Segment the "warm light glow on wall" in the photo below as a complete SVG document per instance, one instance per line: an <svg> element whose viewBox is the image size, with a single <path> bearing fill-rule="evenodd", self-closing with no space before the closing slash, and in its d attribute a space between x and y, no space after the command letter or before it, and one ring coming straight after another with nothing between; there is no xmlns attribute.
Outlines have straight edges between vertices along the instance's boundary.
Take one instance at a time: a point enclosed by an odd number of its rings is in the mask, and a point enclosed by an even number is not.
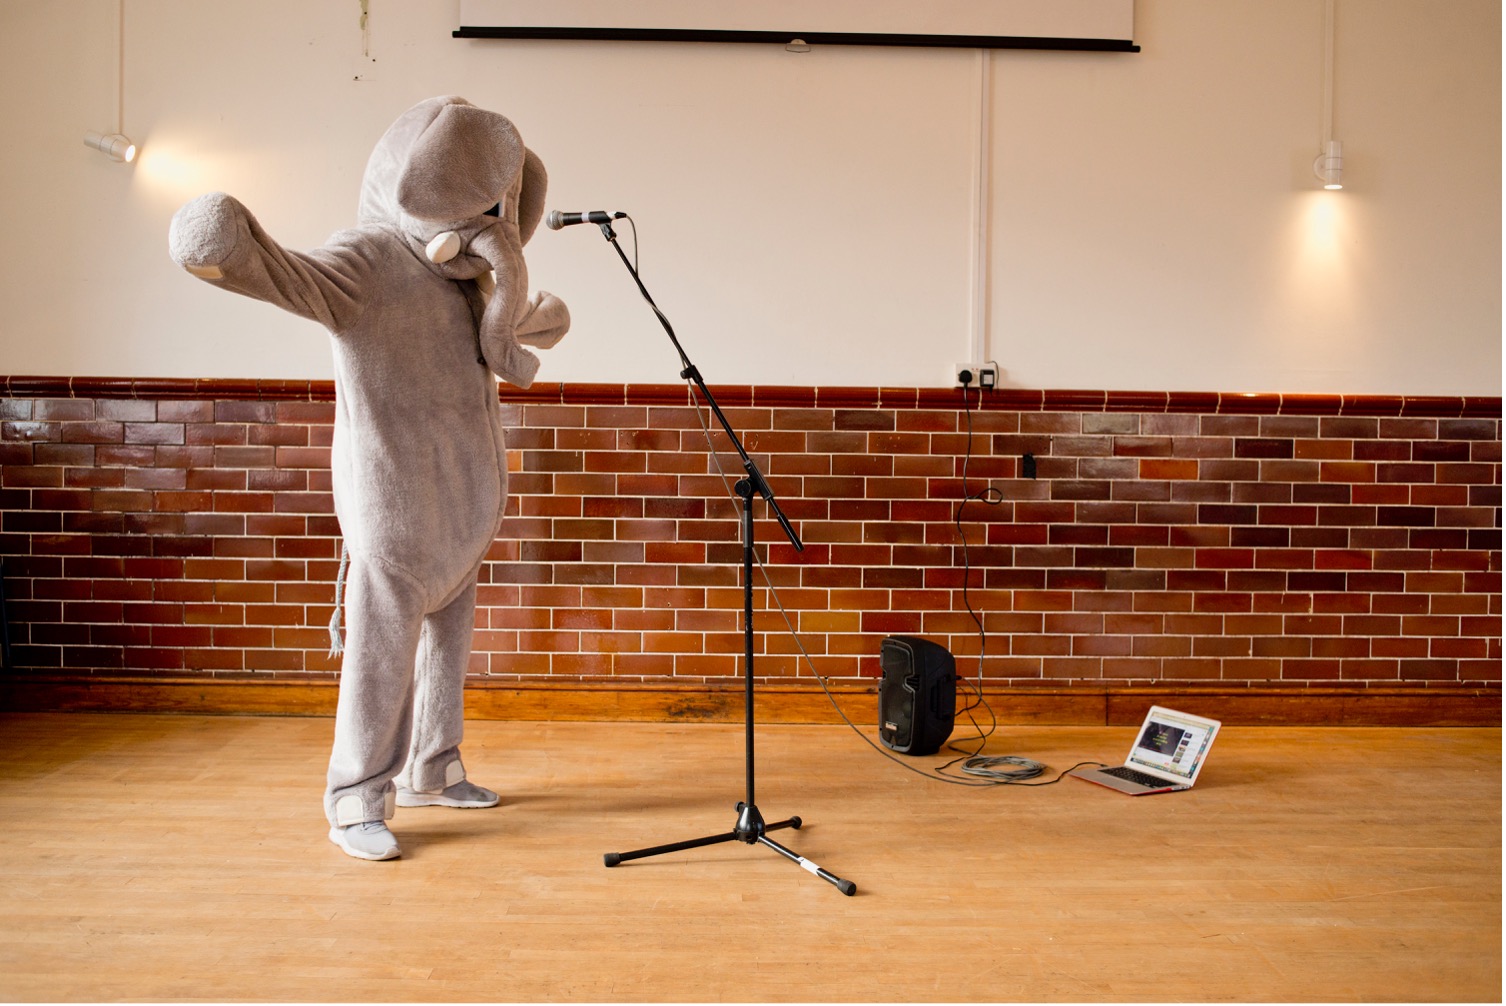
<svg viewBox="0 0 1506 1006"><path fill-rule="evenodd" d="M188 155L182 146L166 138L154 137L153 145L141 151L137 165L137 177L139 182L166 194L183 195L195 194L205 187L205 176L209 173L202 169L199 159Z"/></svg>
<svg viewBox="0 0 1506 1006"><path fill-rule="evenodd" d="M1286 229L1288 258L1270 297L1267 324L1271 332L1272 346L1286 361L1287 370L1310 376L1314 387L1321 387L1352 364L1351 354L1363 351L1361 334L1366 328L1367 305L1359 295L1359 255L1363 248L1356 238L1356 215L1363 206L1352 199L1337 199L1322 189L1296 193Z"/></svg>
<svg viewBox="0 0 1506 1006"><path fill-rule="evenodd" d="M1303 199L1297 258L1301 269L1321 279L1323 274L1340 267L1342 259L1341 237L1345 221L1345 212L1342 203L1319 197L1317 193L1308 193Z"/></svg>
<svg viewBox="0 0 1506 1006"><path fill-rule="evenodd" d="M160 126L154 129L151 144L141 148L137 158L134 180L154 199L158 198L174 206L205 192L219 190L234 191L245 186L249 177L255 177L257 172L268 170L266 151L210 149L182 134L175 134L170 126Z"/></svg>

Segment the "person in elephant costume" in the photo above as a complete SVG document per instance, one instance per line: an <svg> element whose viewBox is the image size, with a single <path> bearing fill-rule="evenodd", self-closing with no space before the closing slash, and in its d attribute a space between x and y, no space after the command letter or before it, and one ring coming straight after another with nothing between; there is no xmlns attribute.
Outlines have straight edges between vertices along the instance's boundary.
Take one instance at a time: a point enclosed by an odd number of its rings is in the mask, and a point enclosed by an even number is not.
<svg viewBox="0 0 1506 1006"><path fill-rule="evenodd" d="M171 221L171 257L189 273L216 286L268 302L328 328L334 359L336 407L332 453L333 497L344 540L346 636L325 802L331 841L359 859L386 860L402 853L387 824L397 806L490 807L499 796L469 781L461 759L464 678L470 657L478 570L501 525L506 499L506 455L496 377L527 389L539 362L523 345L550 348L570 327L565 304L542 290L530 298L522 250L543 216L546 171L507 118L453 96L422 101L399 117L376 145L364 173L356 228L335 233L324 246L305 253L287 250L271 239L243 204L220 192L184 204ZM332 631L339 652L339 596Z"/></svg>

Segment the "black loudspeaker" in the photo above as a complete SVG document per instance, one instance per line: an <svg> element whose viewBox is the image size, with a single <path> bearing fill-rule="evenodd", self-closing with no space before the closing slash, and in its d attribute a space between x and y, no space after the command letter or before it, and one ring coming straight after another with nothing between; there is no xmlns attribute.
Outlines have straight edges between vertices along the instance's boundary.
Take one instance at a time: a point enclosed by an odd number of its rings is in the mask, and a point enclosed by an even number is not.
<svg viewBox="0 0 1506 1006"><path fill-rule="evenodd" d="M879 738L891 750L910 755L928 755L936 752L953 732L956 709L956 678L954 657L945 647L920 637L890 636L882 641L880 651L882 676L879 692Z"/></svg>

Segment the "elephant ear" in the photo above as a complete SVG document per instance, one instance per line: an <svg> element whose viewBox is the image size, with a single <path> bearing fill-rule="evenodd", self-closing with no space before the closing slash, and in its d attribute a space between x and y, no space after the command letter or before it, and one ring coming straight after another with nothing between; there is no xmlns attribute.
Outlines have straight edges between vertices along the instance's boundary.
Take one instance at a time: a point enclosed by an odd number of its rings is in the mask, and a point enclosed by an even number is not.
<svg viewBox="0 0 1506 1006"><path fill-rule="evenodd" d="M526 150L518 211L520 236L523 243L527 244L543 216L547 186L547 175L543 163L532 150Z"/></svg>
<svg viewBox="0 0 1506 1006"><path fill-rule="evenodd" d="M496 204L524 169L525 147L514 125L502 115L467 104L445 105L413 145L398 181L397 202L404 212L423 221L456 222L480 215Z"/></svg>
<svg viewBox="0 0 1506 1006"><path fill-rule="evenodd" d="M358 211L358 222L363 225L375 223L395 224L401 220L401 210L397 203L397 183L408 161L412 148L445 105L469 103L459 96L442 96L421 101L403 113L386 131L373 149L363 175Z"/></svg>

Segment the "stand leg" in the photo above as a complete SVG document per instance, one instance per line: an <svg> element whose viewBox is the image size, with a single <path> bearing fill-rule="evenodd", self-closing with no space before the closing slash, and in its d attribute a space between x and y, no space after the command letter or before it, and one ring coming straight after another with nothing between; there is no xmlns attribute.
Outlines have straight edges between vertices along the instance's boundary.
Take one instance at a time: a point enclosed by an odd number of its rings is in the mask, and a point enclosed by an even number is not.
<svg viewBox="0 0 1506 1006"><path fill-rule="evenodd" d="M852 896L856 891L856 884L852 881L840 878L765 836L759 836L758 842L772 849L809 872L834 885L846 896Z"/></svg>
<svg viewBox="0 0 1506 1006"><path fill-rule="evenodd" d="M734 831L725 834L689 840L623 853L608 853L603 856L605 866L612 867L626 861L649 857L738 840L740 836Z"/></svg>
<svg viewBox="0 0 1506 1006"><path fill-rule="evenodd" d="M731 832L667 844L623 853L606 853L603 858L605 866L611 868L628 861L734 841L764 845L809 872L833 885L846 896L853 896L857 890L855 882L838 877L809 860L768 837L766 832L783 829L800 829L803 823L798 816L770 824L764 823L756 807L740 802L736 806L739 816L737 827Z"/></svg>

